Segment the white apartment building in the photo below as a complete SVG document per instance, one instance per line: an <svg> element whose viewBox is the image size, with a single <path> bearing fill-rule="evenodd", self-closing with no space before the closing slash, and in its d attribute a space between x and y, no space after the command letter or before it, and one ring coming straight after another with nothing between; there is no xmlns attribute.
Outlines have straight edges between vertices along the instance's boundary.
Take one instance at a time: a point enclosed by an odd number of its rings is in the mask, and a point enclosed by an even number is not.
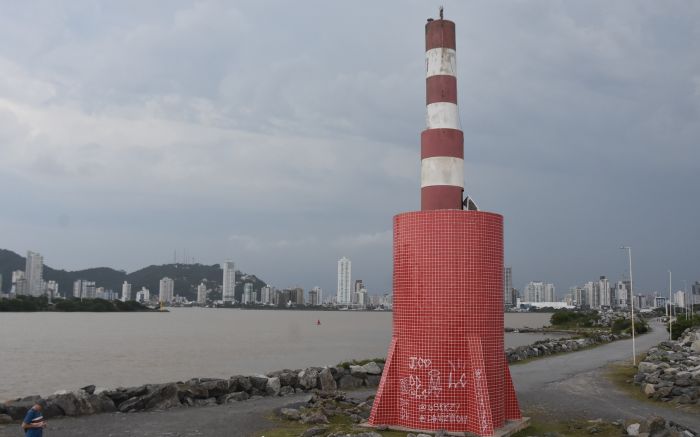
<svg viewBox="0 0 700 437"><path fill-rule="evenodd" d="M160 280L159 285L159 301L162 303L169 303L173 301L174 297L174 280L167 277L165 277Z"/></svg>
<svg viewBox="0 0 700 437"><path fill-rule="evenodd" d="M337 296L336 303L339 305L347 305L351 304L351 262L347 257L343 257L338 260L337 281Z"/></svg>
<svg viewBox="0 0 700 437"><path fill-rule="evenodd" d="M207 292L207 288L205 284L203 282L198 285L197 290L197 303L200 305L206 305Z"/></svg>
<svg viewBox="0 0 700 437"><path fill-rule="evenodd" d="M124 302L132 300L132 288L131 284L126 281L124 281L122 285L122 289L121 300Z"/></svg>
<svg viewBox="0 0 700 437"><path fill-rule="evenodd" d="M222 265L223 272L222 289L222 299L224 303L228 302L233 303L235 300L235 266L234 262L230 261L225 261Z"/></svg>
<svg viewBox="0 0 700 437"><path fill-rule="evenodd" d="M27 286L27 294L34 296L40 296L44 294L43 279L43 257L38 253L37 253L28 250L25 265L25 275Z"/></svg>

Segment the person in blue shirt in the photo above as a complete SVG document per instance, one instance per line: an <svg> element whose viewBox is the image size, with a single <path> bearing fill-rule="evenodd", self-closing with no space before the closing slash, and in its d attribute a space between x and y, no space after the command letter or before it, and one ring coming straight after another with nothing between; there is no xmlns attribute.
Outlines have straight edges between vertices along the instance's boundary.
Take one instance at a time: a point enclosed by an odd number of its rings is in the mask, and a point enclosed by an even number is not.
<svg viewBox="0 0 700 437"><path fill-rule="evenodd" d="M22 428L25 432L25 437L42 437L44 428L46 427L46 422L42 414L43 407L45 406L45 400L38 400L32 408L29 409L21 425Z"/></svg>

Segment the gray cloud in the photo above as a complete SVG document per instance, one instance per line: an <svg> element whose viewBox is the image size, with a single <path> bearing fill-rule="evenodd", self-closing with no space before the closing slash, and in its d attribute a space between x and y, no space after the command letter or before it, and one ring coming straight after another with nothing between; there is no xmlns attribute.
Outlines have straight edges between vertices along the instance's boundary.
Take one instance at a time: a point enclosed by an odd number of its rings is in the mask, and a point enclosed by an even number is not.
<svg viewBox="0 0 700 437"><path fill-rule="evenodd" d="M0 182L6 188L0 223L0 247L41 250L50 265L69 268L105 265L128 269L171 260L173 248L187 248L199 261L214 263L230 257L245 271L255 272L276 285L320 285L334 291L336 259L344 254L353 258L353 273L377 293L391 288L391 215L419 207L419 134L424 125L423 22L436 13L438 2L304 2L154 2L17 3L5 6L0 18ZM516 285L537 278L554 281L560 290L604 273L617 280L626 266L618 245L633 246L641 290L664 289L664 271L674 269L674 278L700 279L697 262L700 172L700 6L689 1L661 5L654 1L592 2L480 2L446 4L446 15L458 23L459 98L465 138L467 189L483 207L506 216L506 257L514 269Z"/></svg>

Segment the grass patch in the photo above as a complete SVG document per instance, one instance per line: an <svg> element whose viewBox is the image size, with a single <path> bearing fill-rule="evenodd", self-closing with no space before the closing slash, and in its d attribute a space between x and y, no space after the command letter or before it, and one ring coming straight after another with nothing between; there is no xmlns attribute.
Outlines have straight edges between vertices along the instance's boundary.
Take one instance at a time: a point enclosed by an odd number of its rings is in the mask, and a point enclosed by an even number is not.
<svg viewBox="0 0 700 437"><path fill-rule="evenodd" d="M276 423L276 426L261 433L255 434L255 437L298 437L305 431L310 428L319 425L313 425L303 424L293 421L288 421L275 416L269 419ZM342 432L346 433L368 431L369 429L360 427L353 423L349 417L343 415L335 416L329 418L329 428L322 434L325 435L334 432ZM379 431L373 430L385 437L405 437L407 432L389 431Z"/></svg>
<svg viewBox="0 0 700 437"><path fill-rule="evenodd" d="M594 426L598 431L594 435L603 437L614 436L620 436L622 428L607 422L597 423L584 420L575 420L559 421L531 419L531 426L513 435L513 437L525 437L535 435L542 435L546 433L557 433L563 436L580 437L593 435L590 431Z"/></svg>

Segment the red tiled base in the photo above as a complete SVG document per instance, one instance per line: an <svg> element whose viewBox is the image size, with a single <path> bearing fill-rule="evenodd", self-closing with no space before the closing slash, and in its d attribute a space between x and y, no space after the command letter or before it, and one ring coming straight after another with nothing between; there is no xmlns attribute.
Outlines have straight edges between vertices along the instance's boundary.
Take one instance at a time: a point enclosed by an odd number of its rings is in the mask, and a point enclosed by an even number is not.
<svg viewBox="0 0 700 437"><path fill-rule="evenodd" d="M502 215L478 211L433 210L400 214L394 217L394 281L393 335L383 375L368 424L419 430L441 430L491 436L508 421L518 421L522 419L504 354L503 335L503 234Z"/></svg>

